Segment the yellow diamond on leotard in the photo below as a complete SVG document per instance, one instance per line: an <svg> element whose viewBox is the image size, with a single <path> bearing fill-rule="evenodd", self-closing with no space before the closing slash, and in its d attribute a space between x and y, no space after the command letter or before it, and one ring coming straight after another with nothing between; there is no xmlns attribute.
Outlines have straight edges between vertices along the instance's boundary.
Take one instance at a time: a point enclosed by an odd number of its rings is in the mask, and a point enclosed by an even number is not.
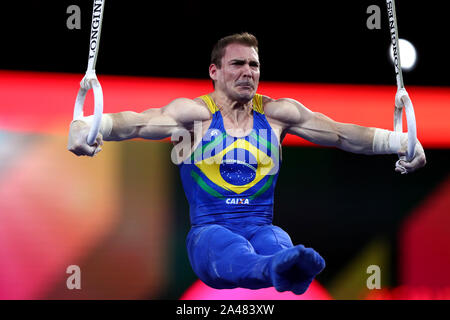
<svg viewBox="0 0 450 320"><path fill-rule="evenodd" d="M215 155L195 163L195 164L209 180L218 186L224 189L235 192L236 194L240 194L244 192L255 185L265 177L275 166L272 158L268 156L265 152L252 145L250 142L243 139L238 139ZM246 150L255 157L257 166L255 173L255 178L250 182L243 185L235 185L228 182L221 175L220 167L223 162L225 155L234 149L242 149Z"/></svg>

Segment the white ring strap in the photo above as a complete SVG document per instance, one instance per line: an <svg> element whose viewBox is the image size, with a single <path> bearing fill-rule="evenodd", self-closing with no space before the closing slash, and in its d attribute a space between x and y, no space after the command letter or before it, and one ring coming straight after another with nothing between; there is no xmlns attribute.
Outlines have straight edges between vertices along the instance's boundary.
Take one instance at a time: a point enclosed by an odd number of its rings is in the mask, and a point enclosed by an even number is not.
<svg viewBox="0 0 450 320"><path fill-rule="evenodd" d="M97 78L95 71L95 67L97 59L100 40L102 20L103 20L104 4L105 0L94 0L90 40L88 64L86 73L80 84L80 86L75 103L73 120L78 120L84 116L83 111L84 104L87 92L92 88L94 93L94 119L87 138L87 142L89 145L93 145L100 129L103 111L103 95L102 88Z"/></svg>
<svg viewBox="0 0 450 320"><path fill-rule="evenodd" d="M394 0L386 0L387 6L390 30L392 47L393 48L394 64L396 76L397 90L404 89L404 85L400 57L400 49L398 41L398 30L396 12ZM410 161L413 157L417 140L416 121L412 101L408 98L404 98L403 102L406 114L408 133L408 141L407 160ZM394 114L394 131L399 132L403 132L402 126L403 106L395 107Z"/></svg>

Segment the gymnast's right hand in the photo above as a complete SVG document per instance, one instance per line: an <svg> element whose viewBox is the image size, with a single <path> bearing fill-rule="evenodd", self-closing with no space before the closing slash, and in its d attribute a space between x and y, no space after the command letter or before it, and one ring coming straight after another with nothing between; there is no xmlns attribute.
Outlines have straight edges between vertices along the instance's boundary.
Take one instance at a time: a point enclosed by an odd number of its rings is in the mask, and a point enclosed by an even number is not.
<svg viewBox="0 0 450 320"><path fill-rule="evenodd" d="M103 138L101 133L98 134L96 140L92 146L87 144L87 138L89 133L90 127L85 121L80 120L76 120L71 123L69 132L68 145L68 150L78 156L88 156L92 157L102 150L101 147L103 144Z"/></svg>

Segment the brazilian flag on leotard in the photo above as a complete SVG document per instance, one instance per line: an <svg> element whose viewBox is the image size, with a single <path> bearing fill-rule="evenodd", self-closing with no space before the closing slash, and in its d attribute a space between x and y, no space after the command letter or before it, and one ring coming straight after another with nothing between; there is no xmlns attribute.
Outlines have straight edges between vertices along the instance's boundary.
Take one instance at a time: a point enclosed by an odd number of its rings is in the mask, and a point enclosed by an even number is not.
<svg viewBox="0 0 450 320"><path fill-rule="evenodd" d="M253 100L253 128L250 134L244 137L233 137L226 133L220 110L209 95L199 97L205 102L212 114L212 120L209 128L199 144L191 155L180 164L180 170L183 186L190 205L190 216L192 225L198 225L208 223L219 223L233 219L255 223L271 223L273 215L273 205L274 189L278 175L280 163L279 146L278 140L266 119L264 113L261 95L256 94Z"/></svg>

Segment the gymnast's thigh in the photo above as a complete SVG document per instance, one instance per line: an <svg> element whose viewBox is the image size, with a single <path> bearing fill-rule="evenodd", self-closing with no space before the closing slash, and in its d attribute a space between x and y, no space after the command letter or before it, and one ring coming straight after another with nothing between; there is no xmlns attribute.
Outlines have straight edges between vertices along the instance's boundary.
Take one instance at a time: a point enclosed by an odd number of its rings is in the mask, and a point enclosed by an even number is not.
<svg viewBox="0 0 450 320"><path fill-rule="evenodd" d="M255 251L249 241L242 236L233 232L221 225L212 224L210 225L198 226L192 227L187 237L187 249L190 262L193 269L200 278L204 277L208 278L212 274L211 265L227 260L227 258L232 259L236 258L242 255L254 254Z"/></svg>
<svg viewBox="0 0 450 320"><path fill-rule="evenodd" d="M290 237L284 230L277 226L271 224L262 226L258 229L256 231L249 240L257 254L267 255L271 255L276 253L281 250L292 247L294 246Z"/></svg>

